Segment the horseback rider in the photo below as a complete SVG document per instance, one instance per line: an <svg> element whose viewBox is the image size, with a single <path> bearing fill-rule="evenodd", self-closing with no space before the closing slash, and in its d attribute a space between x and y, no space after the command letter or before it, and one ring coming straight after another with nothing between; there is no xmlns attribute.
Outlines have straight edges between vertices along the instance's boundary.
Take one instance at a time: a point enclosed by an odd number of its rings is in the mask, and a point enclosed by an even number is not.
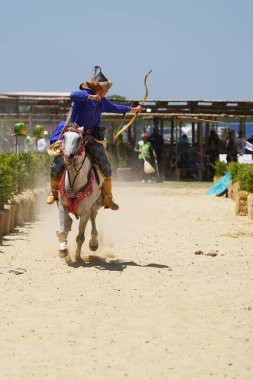
<svg viewBox="0 0 253 380"><path fill-rule="evenodd" d="M113 201L112 193L111 174L111 166L108 159L103 142L104 138L103 132L100 126L101 113L106 112L121 114L129 112L134 113L138 113L142 111L142 106L133 107L115 104L106 98L108 91L112 87L112 82L103 75L99 66L95 66L94 76L88 81L80 84L79 91L74 91L69 95L72 102L72 112L68 123L77 125L84 128L83 136L87 139L86 151L89 156L102 175L104 179L102 187L102 191L104 202L104 206L113 210L118 210L119 206ZM64 168L63 156L56 156L51 166L51 191L47 198L47 203L51 204L58 199L58 187L61 175ZM60 122L52 133L50 142L53 143L61 138L61 133L66 123Z"/></svg>

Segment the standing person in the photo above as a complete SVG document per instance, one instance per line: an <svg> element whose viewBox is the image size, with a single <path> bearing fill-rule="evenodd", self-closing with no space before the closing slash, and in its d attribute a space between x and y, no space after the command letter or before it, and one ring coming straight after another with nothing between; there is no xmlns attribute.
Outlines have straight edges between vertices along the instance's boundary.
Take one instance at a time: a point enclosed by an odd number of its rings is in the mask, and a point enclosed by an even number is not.
<svg viewBox="0 0 253 380"><path fill-rule="evenodd" d="M104 138L103 132L100 126L101 113L106 112L121 114L128 112L138 113L142 110L142 106L133 107L122 105L114 104L105 97L113 83L104 76L99 66L95 66L94 71L94 76L88 81L81 83L79 87L79 91L74 91L69 95L72 102L72 112L69 121L69 125L73 124L84 128L83 135L88 142L86 146L86 150L96 165L103 176L104 180L102 187L102 192L104 199L104 206L117 211L119 207L113 200L112 194L111 173L111 167L103 144ZM58 186L60 178L59 174L64 166L63 160L58 155L58 160L51 165L51 184L52 190L47 199L48 204L53 203L58 194ZM58 125L56 129L53 133L55 139L50 142L55 142L61 135L62 129ZM56 172L59 177L54 177Z"/></svg>
<svg viewBox="0 0 253 380"><path fill-rule="evenodd" d="M178 160L177 164L179 168L189 168L189 155L190 145L188 141L188 138L186 134L185 134L183 135L182 135L177 144L178 156Z"/></svg>
<svg viewBox="0 0 253 380"><path fill-rule="evenodd" d="M161 177L162 159L162 150L164 143L163 135L159 134L159 130L157 126L155 126L152 134L150 135L149 140L153 149L154 153L154 157L157 161L158 169Z"/></svg>
<svg viewBox="0 0 253 380"><path fill-rule="evenodd" d="M148 141L149 137L148 133L144 132L142 135L142 140L140 140L137 144L136 149L135 147L134 151L140 154L138 155L139 161L139 170L142 174L142 182L145 182L147 178L150 183L151 181L150 175L145 173L144 171L144 167L143 162L144 159L150 163L151 159L152 151L155 156L155 153L152 148L152 146L149 140Z"/></svg>
<svg viewBox="0 0 253 380"><path fill-rule="evenodd" d="M222 144L215 130L213 129L212 129L209 136L207 140L207 144L206 149L205 151L207 160L206 165L206 170L207 178L213 178L213 177L215 173L214 166L215 162L219 160L219 156Z"/></svg>
<svg viewBox="0 0 253 380"><path fill-rule="evenodd" d="M237 151L238 154L243 155L245 152L246 140L243 136L243 131L240 130L238 133L238 137L235 138L235 143Z"/></svg>
<svg viewBox="0 0 253 380"><path fill-rule="evenodd" d="M227 138L225 147L227 155L226 157L227 163L232 162L237 162L237 148L235 142L235 134L234 130L230 129L228 132L228 138Z"/></svg>
<svg viewBox="0 0 253 380"><path fill-rule="evenodd" d="M38 140L37 145L37 150L38 152L42 152L46 150L49 147L50 143L50 136L48 131L46 129L44 132L44 137Z"/></svg>

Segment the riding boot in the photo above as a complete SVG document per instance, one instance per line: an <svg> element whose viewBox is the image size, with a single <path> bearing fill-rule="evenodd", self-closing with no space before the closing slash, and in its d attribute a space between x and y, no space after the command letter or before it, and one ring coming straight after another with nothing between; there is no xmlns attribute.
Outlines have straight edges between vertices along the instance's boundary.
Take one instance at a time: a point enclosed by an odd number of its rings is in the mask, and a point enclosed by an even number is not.
<svg viewBox="0 0 253 380"><path fill-rule="evenodd" d="M58 200L58 187L60 179L56 178L51 178L51 190L47 198L47 204L53 204L55 200Z"/></svg>
<svg viewBox="0 0 253 380"><path fill-rule="evenodd" d="M118 210L119 208L119 206L115 203L114 203L112 195L112 187L111 178L109 177L107 178L105 178L102 187L102 193L104 198L103 201L105 208L109 208L113 210Z"/></svg>

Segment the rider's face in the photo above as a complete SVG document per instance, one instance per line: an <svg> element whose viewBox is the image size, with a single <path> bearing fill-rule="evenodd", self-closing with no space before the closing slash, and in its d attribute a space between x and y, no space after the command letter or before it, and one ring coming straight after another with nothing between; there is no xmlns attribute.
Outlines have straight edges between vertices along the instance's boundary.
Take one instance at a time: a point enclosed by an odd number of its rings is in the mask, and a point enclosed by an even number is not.
<svg viewBox="0 0 253 380"><path fill-rule="evenodd" d="M102 98L106 96L108 92L108 89L101 89L100 91L99 89L98 95L102 97Z"/></svg>

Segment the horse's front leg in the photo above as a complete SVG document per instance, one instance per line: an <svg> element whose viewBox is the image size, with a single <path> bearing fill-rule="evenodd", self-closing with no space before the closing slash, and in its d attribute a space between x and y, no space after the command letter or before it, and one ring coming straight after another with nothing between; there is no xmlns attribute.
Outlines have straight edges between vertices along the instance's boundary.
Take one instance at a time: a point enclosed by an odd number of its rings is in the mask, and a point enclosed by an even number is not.
<svg viewBox="0 0 253 380"><path fill-rule="evenodd" d="M76 238L76 242L77 244L75 258L76 261L80 261L81 259L81 250L83 243L85 239L85 230L89 217L85 216L87 217L80 217L79 228L79 232Z"/></svg>
<svg viewBox="0 0 253 380"><path fill-rule="evenodd" d="M97 236L98 238L98 232L96 226L96 218L98 210L91 212L91 216L90 219L92 228L91 231L91 238L89 242L89 247L91 251L96 251L98 248L98 241Z"/></svg>
<svg viewBox="0 0 253 380"><path fill-rule="evenodd" d="M68 248L67 244L67 240L68 234L71 229L72 224L72 220L69 215L67 211L64 208L60 202L58 205L59 214L60 226L60 231L57 231L57 234L59 242L59 256L64 259L67 264L70 264L72 261L70 257Z"/></svg>

